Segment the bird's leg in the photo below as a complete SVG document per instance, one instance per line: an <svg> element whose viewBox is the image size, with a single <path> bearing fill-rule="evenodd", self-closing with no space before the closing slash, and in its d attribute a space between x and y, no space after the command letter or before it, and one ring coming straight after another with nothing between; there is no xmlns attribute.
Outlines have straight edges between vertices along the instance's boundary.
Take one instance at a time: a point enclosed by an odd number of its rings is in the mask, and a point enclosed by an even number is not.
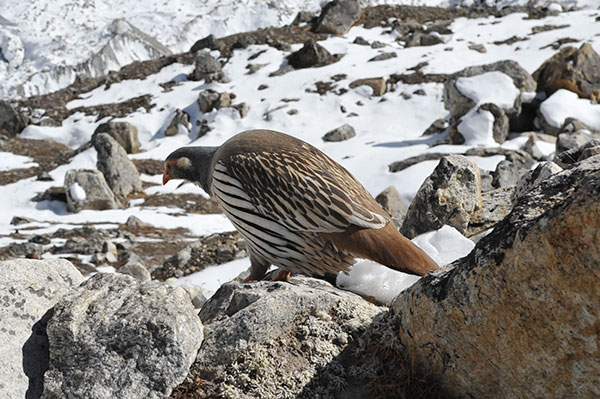
<svg viewBox="0 0 600 399"><path fill-rule="evenodd" d="M290 271L286 271L281 269L279 269L278 274L271 280L272 282L281 281L289 282L291 273Z"/></svg>
<svg viewBox="0 0 600 399"><path fill-rule="evenodd" d="M271 264L260 257L254 255L250 250L250 259L251 263L250 270L250 275L241 281L244 283L261 280L265 275Z"/></svg>

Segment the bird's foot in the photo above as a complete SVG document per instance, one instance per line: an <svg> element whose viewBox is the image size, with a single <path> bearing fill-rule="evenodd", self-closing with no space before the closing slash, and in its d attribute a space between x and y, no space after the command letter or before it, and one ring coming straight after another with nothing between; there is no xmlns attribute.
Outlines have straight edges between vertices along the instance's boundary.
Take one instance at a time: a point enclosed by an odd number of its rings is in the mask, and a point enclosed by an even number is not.
<svg viewBox="0 0 600 399"><path fill-rule="evenodd" d="M272 282L281 281L289 282L290 280L291 272L282 270L280 269L277 275L271 280Z"/></svg>

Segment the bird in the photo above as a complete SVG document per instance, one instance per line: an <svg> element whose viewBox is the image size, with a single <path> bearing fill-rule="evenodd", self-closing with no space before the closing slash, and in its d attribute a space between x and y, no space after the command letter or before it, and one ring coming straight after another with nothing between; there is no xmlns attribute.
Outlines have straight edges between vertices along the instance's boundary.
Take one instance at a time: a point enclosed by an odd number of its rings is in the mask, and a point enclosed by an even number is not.
<svg viewBox="0 0 600 399"><path fill-rule="evenodd" d="M415 275L425 275L439 266L423 251L400 233L389 216L362 185L343 167L317 148L298 138L272 130L257 129L237 133L219 147L191 146L178 148L167 157L164 164L163 185L172 179L182 179L197 184L217 202L224 213L246 241L250 260L250 273L246 281L262 279L271 265L278 266L279 272L273 280L289 280L291 272L314 276L322 276L348 270L357 257L369 259L392 269Z"/></svg>

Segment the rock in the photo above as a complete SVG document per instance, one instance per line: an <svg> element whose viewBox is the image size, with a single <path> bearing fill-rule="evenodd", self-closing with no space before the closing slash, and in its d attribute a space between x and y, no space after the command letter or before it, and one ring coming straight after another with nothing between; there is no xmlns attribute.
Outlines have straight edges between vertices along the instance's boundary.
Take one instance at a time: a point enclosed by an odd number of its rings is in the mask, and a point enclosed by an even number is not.
<svg viewBox="0 0 600 399"><path fill-rule="evenodd" d="M591 99L596 102L600 101L600 57L594 50L590 43L585 43L578 49L571 47L567 47L562 49L556 54L546 61L534 72L533 76L537 81L539 91L543 91L549 96L559 89L565 89L577 93L579 97Z"/></svg>
<svg viewBox="0 0 600 399"><path fill-rule="evenodd" d="M361 9L358 0L335 0L326 4L323 8L314 26L314 31L318 33L329 33L337 35L342 35L348 32L353 25L358 21L361 15Z"/></svg>
<svg viewBox="0 0 600 399"><path fill-rule="evenodd" d="M197 53L195 63L195 69L188 77L189 80L198 81L203 79L207 83L214 81L225 83L228 81L223 72L220 62L211 56L209 52L205 51L201 51Z"/></svg>
<svg viewBox="0 0 600 399"><path fill-rule="evenodd" d="M18 216L13 216L10 222L10 225L16 226L24 224L26 224L34 222L34 220L26 217Z"/></svg>
<svg viewBox="0 0 600 399"><path fill-rule="evenodd" d="M490 64L468 67L449 76L444 85L444 93L443 98L445 108L450 112L453 122L457 121L471 109L476 105L474 101L461 93L456 86L457 80L462 77L473 77L484 73L496 71L503 73L511 78L515 86L521 93L526 92L536 92L536 83L532 76L516 62L511 60L505 60ZM506 112L509 117L519 114L521 109L520 102L521 100L519 96L516 102L511 109L507 109Z"/></svg>
<svg viewBox="0 0 600 399"><path fill-rule="evenodd" d="M40 259L43 252L43 247L38 244L30 242L12 242L4 249L10 257L17 258Z"/></svg>
<svg viewBox="0 0 600 399"><path fill-rule="evenodd" d="M394 222L397 226L401 226L403 222L407 212L407 207L401 197L397 189L393 186L389 186L374 198L381 206L392 218Z"/></svg>
<svg viewBox="0 0 600 399"><path fill-rule="evenodd" d="M445 132L449 127L449 122L445 119L441 119L441 118L436 120L424 131L422 135L426 135L437 134Z"/></svg>
<svg viewBox="0 0 600 399"><path fill-rule="evenodd" d="M125 197L131 193L142 190L142 183L136 167L129 159L124 149L110 136L104 132L93 136L92 143L98 154L97 166L104 176L108 185L115 194L120 197Z"/></svg>
<svg viewBox="0 0 600 399"><path fill-rule="evenodd" d="M384 78L380 77L379 78L375 78L359 79L352 82L349 85L350 88L353 88L361 86L366 85L372 88L373 92L372 96L382 96L386 91L387 86Z"/></svg>
<svg viewBox="0 0 600 399"><path fill-rule="evenodd" d="M570 150L575 149L583 145L594 138L589 134L581 132L573 132L571 133L562 133L558 135L556 144L555 157L554 155L556 161L563 152Z"/></svg>
<svg viewBox="0 0 600 399"><path fill-rule="evenodd" d="M208 89L201 92L200 93L197 101L202 112L209 112L213 110L231 106L231 101L232 97L230 93L220 93L212 89Z"/></svg>
<svg viewBox="0 0 600 399"><path fill-rule="evenodd" d="M94 136L100 133L106 133L119 143L125 150L128 154L139 153L140 151L140 146L137 127L127 122L107 122L98 126L94 132L93 136Z"/></svg>
<svg viewBox="0 0 600 399"><path fill-rule="evenodd" d="M501 160L498 164L495 170L492 174L492 186L496 188L512 186L515 185L520 178L528 169L522 168L518 166L507 160Z"/></svg>
<svg viewBox="0 0 600 399"><path fill-rule="evenodd" d="M42 393L44 373L48 366L48 339L46 333L46 324L52 313L52 308L61 297L82 282L83 277L70 262L60 259L36 260L15 259L0 262L1 275L0 282L0 398L39 398Z"/></svg>
<svg viewBox="0 0 600 399"><path fill-rule="evenodd" d="M384 52L368 60L369 62L382 61L398 57L396 52Z"/></svg>
<svg viewBox="0 0 600 399"><path fill-rule="evenodd" d="M52 181L54 180L51 176L47 171L42 171L37 175L36 180L41 181Z"/></svg>
<svg viewBox="0 0 600 399"><path fill-rule="evenodd" d="M27 126L29 122L27 117L18 111L14 108L6 101L0 99L0 135L4 135L8 137L16 137Z"/></svg>
<svg viewBox="0 0 600 399"><path fill-rule="evenodd" d="M462 233L466 232L471 214L481 208L481 182L479 169L476 163L463 156L457 155L449 155L441 159L439 164L421 186L409 207L403 224L400 230L403 235L410 239L422 233L438 229L445 225L450 225Z"/></svg>
<svg viewBox="0 0 600 399"><path fill-rule="evenodd" d="M600 134L600 131L596 130L579 120L571 117L567 117L564 122L559 131L559 134L566 132L579 132L595 134Z"/></svg>
<svg viewBox="0 0 600 399"><path fill-rule="evenodd" d="M96 274L57 303L47 328L50 358L49 367L44 379L44 399L71 397L102 398L158 398L171 393L172 388L183 380L203 339L202 326L185 291L157 282L139 282L130 277L119 274Z"/></svg>
<svg viewBox="0 0 600 399"><path fill-rule="evenodd" d="M506 217L512 209L513 205L513 199L516 188L513 185L485 191L482 194L482 206L470 216L468 228L465 235L468 237L472 237L486 230L491 228Z"/></svg>
<svg viewBox="0 0 600 399"><path fill-rule="evenodd" d="M188 114L184 111L180 109L176 109L173 117L169 125L165 131L165 136L174 136L180 132L183 134L188 134L191 129L190 118Z"/></svg>
<svg viewBox="0 0 600 399"><path fill-rule="evenodd" d="M130 215L126 221L125 225L128 227L138 228L151 227L152 225L143 221L134 215Z"/></svg>
<svg viewBox="0 0 600 399"><path fill-rule="evenodd" d="M287 64L282 66L277 70L272 72L267 76L272 77L281 76L294 70L294 67L291 65Z"/></svg>
<svg viewBox="0 0 600 399"><path fill-rule="evenodd" d="M319 44L313 41L307 41L300 50L292 53L287 57L289 65L296 69L319 67L327 65L335 62L339 59L332 55L323 47Z"/></svg>
<svg viewBox="0 0 600 399"><path fill-rule="evenodd" d="M485 398L490 397L518 398L570 397L596 397L600 392L598 378L600 365L597 361L597 316L600 312L600 237L597 233L600 229L600 157L596 156L558 174L543 182L518 202L509 216L495 226L494 230L480 241L468 256L425 276L397 297L392 304L401 349L389 356L398 356L399 352L410 353L412 376L428 375L444 393L441 397Z"/></svg>
<svg viewBox="0 0 600 399"><path fill-rule="evenodd" d="M210 34L204 38L197 41L193 45L190 50L191 53L195 53L203 49L207 48L211 50L220 50L221 45L219 40L214 35Z"/></svg>
<svg viewBox="0 0 600 399"><path fill-rule="evenodd" d="M530 191L541 183L545 181L555 174L563 170L560 166L553 162L542 162L533 170L527 171L517 182L515 191L513 195L512 202L515 203L523 197Z"/></svg>
<svg viewBox="0 0 600 399"><path fill-rule="evenodd" d="M577 148L566 151L561 153L555 157L555 162L561 167L565 168L572 164L582 161L590 157L600 154L600 138L596 139L592 139L581 146Z"/></svg>
<svg viewBox="0 0 600 399"><path fill-rule="evenodd" d="M291 24L293 26L297 26L303 23L312 23L317 17L315 13L314 12L306 11L299 11L294 19Z"/></svg>
<svg viewBox="0 0 600 399"><path fill-rule="evenodd" d="M331 142L335 142L344 141L356 136L355 130L352 126L348 124L343 125L338 127L326 133L322 138L325 141Z"/></svg>
<svg viewBox="0 0 600 399"><path fill-rule="evenodd" d="M368 46L371 44L361 36L357 36L352 43L360 45Z"/></svg>
<svg viewBox="0 0 600 399"><path fill-rule="evenodd" d="M198 378L217 385L233 397L248 398L336 397L346 384L338 385L354 369L345 367L341 356L347 347L364 332L374 318L385 309L376 306L355 295L335 288L325 281L299 276L291 278L291 284L285 283L258 282L251 284L225 283L201 309L200 316L205 326L206 339L199 352L186 385ZM326 367L329 371L317 385L316 380L325 372Z"/></svg>
<svg viewBox="0 0 600 399"><path fill-rule="evenodd" d="M406 47L426 46L430 46L438 44L444 43L444 41L440 34L436 32L414 32L410 37L406 43Z"/></svg>
<svg viewBox="0 0 600 399"><path fill-rule="evenodd" d="M135 278L141 281L151 281L151 274L143 264L135 262L129 262L118 269L119 273L125 274Z"/></svg>
<svg viewBox="0 0 600 399"><path fill-rule="evenodd" d="M236 104L231 107L237 110L240 116L240 118L244 118L248 115L249 109L249 105L245 102L241 102L243 103Z"/></svg>
<svg viewBox="0 0 600 399"><path fill-rule="evenodd" d="M78 212L84 209L100 210L111 209L118 209L120 205L107 183L103 174L99 171L94 170L72 169L66 172L64 180L64 189L66 193L67 205L70 212ZM82 197L79 189L83 190L84 194Z"/></svg>
<svg viewBox="0 0 600 399"><path fill-rule="evenodd" d="M467 47L470 49L476 51L480 53L486 53L487 51L486 47L482 44L471 44Z"/></svg>
<svg viewBox="0 0 600 399"><path fill-rule="evenodd" d="M493 138L496 142L501 144L505 142L509 135L509 119L505 111L494 103L487 103L480 106L479 109L490 112L494 116L493 131Z"/></svg>
<svg viewBox="0 0 600 399"><path fill-rule="evenodd" d="M376 49L383 48L387 46L385 43L378 41L373 41L370 45L371 48Z"/></svg>

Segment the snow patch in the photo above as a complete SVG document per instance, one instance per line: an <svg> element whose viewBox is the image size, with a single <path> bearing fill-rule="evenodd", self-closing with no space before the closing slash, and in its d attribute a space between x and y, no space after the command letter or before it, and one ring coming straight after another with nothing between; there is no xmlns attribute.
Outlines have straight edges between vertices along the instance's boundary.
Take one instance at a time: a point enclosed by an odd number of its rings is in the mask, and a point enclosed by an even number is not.
<svg viewBox="0 0 600 399"><path fill-rule="evenodd" d="M515 86L512 79L504 73L497 71L493 71L470 77L461 77L456 80L456 87L460 93L474 101L478 106L487 103L493 103L504 109L509 109L513 107L516 100L521 92Z"/></svg>
<svg viewBox="0 0 600 399"><path fill-rule="evenodd" d="M559 89L540 105L540 110L547 123L554 127L559 128L563 125L566 118L570 117L575 118L594 129L600 130L600 104L592 104L590 100L579 98L577 94L573 92L563 89Z"/></svg>
<svg viewBox="0 0 600 399"><path fill-rule="evenodd" d="M86 193L84 189L79 185L80 184L76 182L72 184L71 184L69 188L69 192L70 196L73 200L74 201L79 203L85 201L87 197L86 198Z"/></svg>

